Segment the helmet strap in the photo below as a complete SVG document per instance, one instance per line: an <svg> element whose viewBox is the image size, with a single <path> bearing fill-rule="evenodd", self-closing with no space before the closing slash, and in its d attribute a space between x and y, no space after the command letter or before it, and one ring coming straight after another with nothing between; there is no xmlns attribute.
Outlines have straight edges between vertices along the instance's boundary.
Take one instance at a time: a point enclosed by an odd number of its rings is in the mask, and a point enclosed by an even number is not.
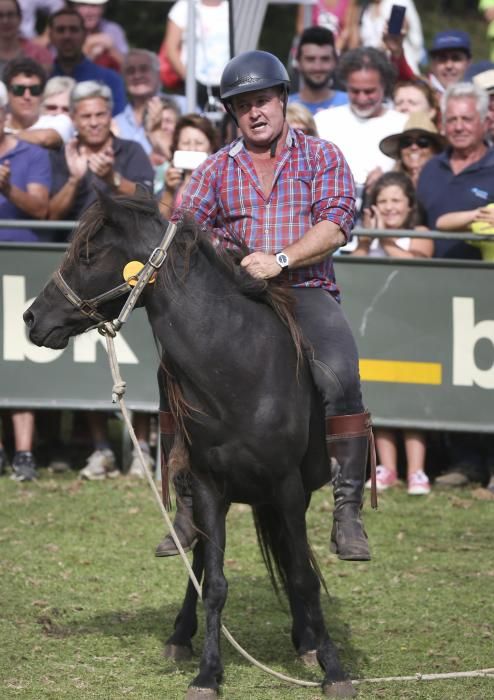
<svg viewBox="0 0 494 700"><path fill-rule="evenodd" d="M279 140L279 136L278 136L271 142L270 147L270 158L274 158L275 157L277 145Z"/></svg>
<svg viewBox="0 0 494 700"><path fill-rule="evenodd" d="M238 128L238 121L236 117L232 106L230 101L228 101L223 103L227 112L231 117L235 123Z"/></svg>

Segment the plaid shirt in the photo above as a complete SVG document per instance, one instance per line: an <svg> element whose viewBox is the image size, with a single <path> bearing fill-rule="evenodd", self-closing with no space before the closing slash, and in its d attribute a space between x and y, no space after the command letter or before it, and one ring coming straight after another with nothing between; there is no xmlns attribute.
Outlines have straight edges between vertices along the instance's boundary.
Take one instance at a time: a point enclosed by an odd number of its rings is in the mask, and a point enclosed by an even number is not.
<svg viewBox="0 0 494 700"><path fill-rule="evenodd" d="M192 212L197 222L214 228L220 238L231 233L244 240L251 250L272 253L278 252L298 240L313 226L321 221L330 221L338 225L348 239L354 221L355 199L354 183L350 169L341 152L334 144L296 132L290 129L283 149L277 161L272 189L268 197L264 194L250 156L241 137L209 157L192 175L191 180L184 193L180 207L173 218L178 219L187 211ZM328 256L322 263L288 271L288 281L292 286L324 287L338 298L339 292L335 280L332 258Z"/></svg>

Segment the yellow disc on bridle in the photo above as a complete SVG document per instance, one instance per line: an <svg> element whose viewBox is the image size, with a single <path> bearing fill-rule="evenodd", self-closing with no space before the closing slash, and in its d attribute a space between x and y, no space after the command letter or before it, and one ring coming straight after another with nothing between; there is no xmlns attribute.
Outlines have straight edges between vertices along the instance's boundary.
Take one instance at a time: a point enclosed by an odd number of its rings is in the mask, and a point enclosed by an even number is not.
<svg viewBox="0 0 494 700"><path fill-rule="evenodd" d="M135 286L137 282L137 276L139 272L143 269L144 265L142 262L133 260L127 263L123 270L123 277L126 282L131 286ZM154 283L156 278L155 272L150 279L148 283L150 284Z"/></svg>

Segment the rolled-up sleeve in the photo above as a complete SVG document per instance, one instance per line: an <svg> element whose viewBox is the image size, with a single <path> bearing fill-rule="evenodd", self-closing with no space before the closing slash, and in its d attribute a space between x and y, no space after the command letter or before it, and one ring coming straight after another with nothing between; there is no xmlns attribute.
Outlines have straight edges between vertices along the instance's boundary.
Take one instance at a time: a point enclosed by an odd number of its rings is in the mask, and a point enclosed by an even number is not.
<svg viewBox="0 0 494 700"><path fill-rule="evenodd" d="M334 222L342 231L348 240L355 221L355 205L356 201L354 180L350 168L341 151L337 146L331 143L320 144L315 154L316 166L313 182L313 196L312 213L314 225L324 220Z"/></svg>

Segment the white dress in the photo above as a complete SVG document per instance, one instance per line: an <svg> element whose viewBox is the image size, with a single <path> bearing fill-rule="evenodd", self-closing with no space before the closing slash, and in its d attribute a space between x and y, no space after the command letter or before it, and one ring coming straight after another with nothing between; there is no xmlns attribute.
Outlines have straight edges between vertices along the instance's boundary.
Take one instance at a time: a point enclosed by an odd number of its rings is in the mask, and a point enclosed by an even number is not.
<svg viewBox="0 0 494 700"><path fill-rule="evenodd" d="M195 38L196 61L196 78L202 85L219 85L223 70L229 59L229 45L228 0L221 0L220 4L216 6L205 5L201 2L195 2L196 24ZM172 7L167 18L171 20L183 31L182 37L181 58L183 65L187 64L187 41L190 34L187 23L188 15L188 0L178 0Z"/></svg>

